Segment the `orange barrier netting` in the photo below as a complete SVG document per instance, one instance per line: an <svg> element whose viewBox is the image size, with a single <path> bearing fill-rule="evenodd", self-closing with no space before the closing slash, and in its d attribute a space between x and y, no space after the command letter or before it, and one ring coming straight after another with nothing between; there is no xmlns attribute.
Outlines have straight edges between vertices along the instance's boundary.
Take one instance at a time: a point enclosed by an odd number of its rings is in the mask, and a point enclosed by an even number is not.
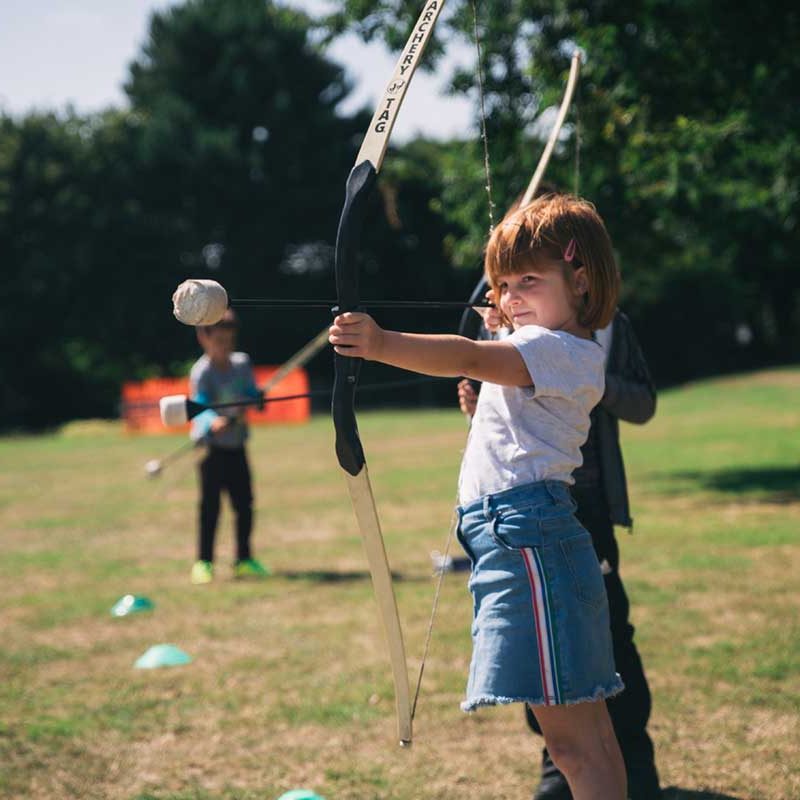
<svg viewBox="0 0 800 800"><path fill-rule="evenodd" d="M165 395L189 394L189 382L188 378L155 378L137 382L126 382L122 389L121 413L127 431L137 433L163 433L189 429L189 424L176 428L166 428L160 420L159 399ZM311 400L306 397L272 403L266 403L262 411L253 406L247 409L247 420L253 424L301 423L310 420ZM275 397L309 393L308 375L304 369L298 368L290 373L270 390L269 396ZM253 368L256 385L263 386L280 367L274 366L261 366Z"/></svg>

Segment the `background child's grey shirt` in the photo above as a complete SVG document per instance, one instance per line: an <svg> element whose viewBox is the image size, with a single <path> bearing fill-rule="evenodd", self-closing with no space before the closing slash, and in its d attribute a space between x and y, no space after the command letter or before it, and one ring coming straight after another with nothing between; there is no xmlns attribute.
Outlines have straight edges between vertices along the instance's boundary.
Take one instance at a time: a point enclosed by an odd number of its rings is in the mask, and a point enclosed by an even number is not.
<svg viewBox="0 0 800 800"><path fill-rule="evenodd" d="M548 479L573 483L571 472L582 463L580 449L589 431L591 409L600 401L604 390L604 351L596 342L566 333L532 325L517 330L505 340L515 346L524 360L533 386L520 388L483 382L472 423L459 477L459 503L463 505L483 496L532 482Z"/></svg>
<svg viewBox="0 0 800 800"><path fill-rule="evenodd" d="M230 369L220 370L214 367L207 355L203 355L193 366L190 373L191 399L207 404L229 402L257 397L259 393L254 380L251 362L249 356L242 352L233 352L230 358ZM208 437L212 446L230 449L235 449L243 446L248 436L248 427L244 418L245 407L233 407L223 410L222 415L235 418L236 422L229 425L226 429L215 434L209 433L212 420L221 414L213 410L204 411L193 420L190 437L195 441Z"/></svg>

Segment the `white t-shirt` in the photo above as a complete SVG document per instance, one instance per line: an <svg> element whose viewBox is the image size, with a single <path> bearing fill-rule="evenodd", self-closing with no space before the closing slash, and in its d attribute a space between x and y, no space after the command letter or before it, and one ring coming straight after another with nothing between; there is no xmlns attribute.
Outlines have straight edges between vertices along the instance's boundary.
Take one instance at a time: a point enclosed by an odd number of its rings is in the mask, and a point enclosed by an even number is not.
<svg viewBox="0 0 800 800"><path fill-rule="evenodd" d="M613 319L612 322L607 326L594 332L595 341L604 349L604 364L607 363L610 351L613 334Z"/></svg>
<svg viewBox="0 0 800 800"><path fill-rule="evenodd" d="M589 413L602 397L604 389L604 351L595 341L532 325L517 330L506 339L519 351L531 377L532 387L512 387L483 382L462 463L459 481L459 503L463 505L483 496L528 483L549 479L573 483L572 473L582 462L580 448L586 439L590 424Z"/></svg>

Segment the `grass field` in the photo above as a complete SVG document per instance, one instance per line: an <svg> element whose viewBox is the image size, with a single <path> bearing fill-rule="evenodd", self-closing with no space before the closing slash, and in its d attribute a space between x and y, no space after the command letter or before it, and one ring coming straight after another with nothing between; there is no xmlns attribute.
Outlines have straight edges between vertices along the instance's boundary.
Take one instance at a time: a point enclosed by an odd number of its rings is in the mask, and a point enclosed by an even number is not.
<svg viewBox="0 0 800 800"><path fill-rule="evenodd" d="M226 511L219 534L217 579L210 587L191 587L188 577L195 546L195 490L191 456L169 467L158 481L145 479L143 463L181 444L180 437L129 438L113 423L75 423L56 435L0 439L0 794L3 798L171 800L272 800L291 787L309 786L330 800L528 798L536 780L539 741L527 732L520 707L483 710L469 717L457 709L467 674L471 606L462 572L446 577L415 726L416 742L409 752L396 747L392 680L363 552L332 445L331 422L323 415L306 426L255 430L251 449L257 495L256 551L275 573L263 583L233 582L231 519ZM623 575L631 598L637 639L655 695L651 728L668 800L798 800L800 793L800 368L706 382L663 393L655 420L640 429L625 425L623 433L636 526L633 537L620 530ZM455 411L360 414L361 427L396 584L413 682L416 676L433 595L429 552L444 545L466 425ZM149 645L174 642L195 658L187 667L135 671L132 663ZM157 604L153 612L114 620L108 611L117 598L126 593L144 594Z"/></svg>

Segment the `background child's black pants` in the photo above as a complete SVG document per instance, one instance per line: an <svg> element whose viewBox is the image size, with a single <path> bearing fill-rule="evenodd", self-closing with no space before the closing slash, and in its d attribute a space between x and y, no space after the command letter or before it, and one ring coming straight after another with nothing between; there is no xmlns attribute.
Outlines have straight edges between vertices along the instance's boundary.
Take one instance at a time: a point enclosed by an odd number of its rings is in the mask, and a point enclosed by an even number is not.
<svg viewBox="0 0 800 800"><path fill-rule="evenodd" d="M229 449L211 447L200 465L201 495L199 514L199 560L213 561L215 536L220 508L220 496L223 489L227 491L236 517L237 560L251 559L250 540L253 521L251 475L245 448Z"/></svg>

